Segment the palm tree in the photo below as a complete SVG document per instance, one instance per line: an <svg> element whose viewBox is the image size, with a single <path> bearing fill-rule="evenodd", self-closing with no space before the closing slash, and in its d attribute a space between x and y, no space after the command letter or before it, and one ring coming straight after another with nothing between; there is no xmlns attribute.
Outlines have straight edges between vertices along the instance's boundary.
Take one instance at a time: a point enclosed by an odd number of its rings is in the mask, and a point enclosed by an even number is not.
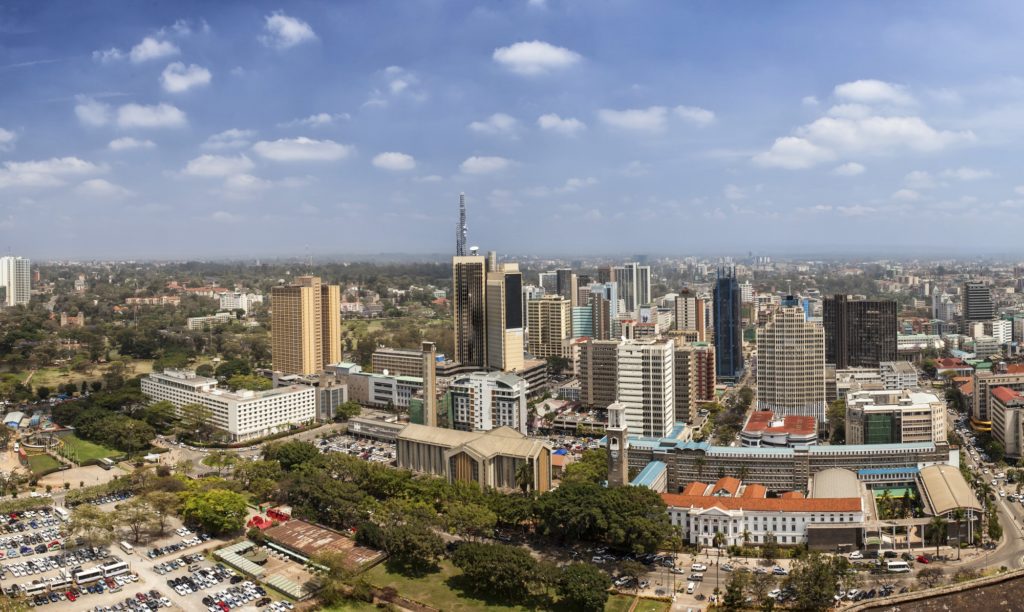
<svg viewBox="0 0 1024 612"><path fill-rule="evenodd" d="M946 519L941 516L934 516L928 524L928 529L931 533L932 538L936 546L936 556L938 556L940 545L945 543L948 538L948 528Z"/></svg>
<svg viewBox="0 0 1024 612"><path fill-rule="evenodd" d="M966 515L964 508L959 507L954 510L954 518L956 522L957 530L957 560L960 561L961 550L962 546L961 545L962 523Z"/></svg>
<svg viewBox="0 0 1024 612"><path fill-rule="evenodd" d="M703 455L699 455L695 460L694 464L696 468L697 472L697 479L698 481L702 480L705 466L706 466L706 459Z"/></svg>
<svg viewBox="0 0 1024 612"><path fill-rule="evenodd" d="M716 562L716 582L715 593L717 594L719 589L718 585L720 584L720 570L721 546L725 543L726 537L723 533L716 531L713 538L713 543L717 550L718 558Z"/></svg>
<svg viewBox="0 0 1024 612"><path fill-rule="evenodd" d="M742 540L745 548L747 547L751 541L752 535L750 531L746 529L742 533Z"/></svg>
<svg viewBox="0 0 1024 612"><path fill-rule="evenodd" d="M531 463L527 461L525 461L518 466L517 465L515 476L516 485L521 489L524 495L526 494L529 489L533 487L534 483L534 478L533 469Z"/></svg>
<svg viewBox="0 0 1024 612"><path fill-rule="evenodd" d="M750 470L747 465L742 465L737 471L737 478L741 481L746 481L749 476Z"/></svg>

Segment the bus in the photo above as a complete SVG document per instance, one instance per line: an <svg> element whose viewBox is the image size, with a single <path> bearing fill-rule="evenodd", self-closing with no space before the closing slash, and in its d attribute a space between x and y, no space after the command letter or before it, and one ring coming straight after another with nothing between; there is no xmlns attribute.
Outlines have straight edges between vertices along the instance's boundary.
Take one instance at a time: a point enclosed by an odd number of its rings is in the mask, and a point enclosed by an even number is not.
<svg viewBox="0 0 1024 612"><path fill-rule="evenodd" d="M118 561L105 565L101 567L104 577L112 577L128 573L130 569L128 563L122 561Z"/></svg>
<svg viewBox="0 0 1024 612"><path fill-rule="evenodd" d="M73 578L76 584L80 585L92 583L104 577L102 568L98 566L87 570L79 570L73 574Z"/></svg>
<svg viewBox="0 0 1024 612"><path fill-rule="evenodd" d="M43 593L47 590L47 584L43 582L37 582L39 583L24 584L19 586L21 591L24 596L29 597Z"/></svg>
<svg viewBox="0 0 1024 612"><path fill-rule="evenodd" d="M888 572L895 573L906 573L911 571L910 567L906 561L888 561L886 565Z"/></svg>
<svg viewBox="0 0 1024 612"><path fill-rule="evenodd" d="M133 554L134 550L132 545L125 541L121 541L119 545L122 550L127 554Z"/></svg>
<svg viewBox="0 0 1024 612"><path fill-rule="evenodd" d="M98 463L103 469L108 470L112 469L116 464L112 459L108 458L100 458Z"/></svg>
<svg viewBox="0 0 1024 612"><path fill-rule="evenodd" d="M49 581L49 586L50 590L65 591L71 584L71 580L68 579L61 576L53 578Z"/></svg>
<svg viewBox="0 0 1024 612"><path fill-rule="evenodd" d="M54 507L54 512L61 520L67 522L70 518L70 514L65 508L59 507Z"/></svg>

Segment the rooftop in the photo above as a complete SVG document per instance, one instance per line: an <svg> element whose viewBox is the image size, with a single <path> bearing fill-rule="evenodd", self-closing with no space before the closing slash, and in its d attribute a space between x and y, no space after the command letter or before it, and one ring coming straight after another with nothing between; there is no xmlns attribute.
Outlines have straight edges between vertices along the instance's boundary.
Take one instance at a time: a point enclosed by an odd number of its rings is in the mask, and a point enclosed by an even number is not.
<svg viewBox="0 0 1024 612"><path fill-rule="evenodd" d="M782 512L862 512L862 498L812 498L808 499L793 497L765 498L700 496L662 493L662 498L668 506L678 508L699 508L703 509L716 508L727 510Z"/></svg>
<svg viewBox="0 0 1024 612"><path fill-rule="evenodd" d="M815 499L828 499L860 497L862 486L855 473L849 470L840 468L830 468L817 473L812 477L811 496Z"/></svg>
<svg viewBox="0 0 1024 612"><path fill-rule="evenodd" d="M922 468L919 475L919 479L926 507L934 515L944 515L958 508L966 508L981 511L981 505L974 493L969 486L958 469L949 465L942 464L929 466Z"/></svg>
<svg viewBox="0 0 1024 612"><path fill-rule="evenodd" d="M651 488L659 478L665 474L667 470L667 466L664 462L658 461L652 461L646 465L642 471L630 482L631 486L641 486Z"/></svg>
<svg viewBox="0 0 1024 612"><path fill-rule="evenodd" d="M991 390L991 395L1004 404L1008 404L1013 402L1022 400L1022 397L1020 393L1010 388L1000 386Z"/></svg>
<svg viewBox="0 0 1024 612"><path fill-rule="evenodd" d="M788 415L779 420L775 418L774 412L754 410L744 428L744 432L787 433L797 435L815 435L817 431L817 423L815 417L809 416Z"/></svg>

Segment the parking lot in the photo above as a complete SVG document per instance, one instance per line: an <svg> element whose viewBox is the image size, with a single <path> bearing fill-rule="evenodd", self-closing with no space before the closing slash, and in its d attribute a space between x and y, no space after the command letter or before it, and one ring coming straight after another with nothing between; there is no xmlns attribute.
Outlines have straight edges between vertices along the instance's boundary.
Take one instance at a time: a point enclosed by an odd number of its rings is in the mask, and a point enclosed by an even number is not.
<svg viewBox="0 0 1024 612"><path fill-rule="evenodd" d="M337 452L360 458L367 461L378 462L387 464L395 461L397 457L395 444L381 441L357 438L346 435L339 435L316 441L316 445L322 453L331 452Z"/></svg>

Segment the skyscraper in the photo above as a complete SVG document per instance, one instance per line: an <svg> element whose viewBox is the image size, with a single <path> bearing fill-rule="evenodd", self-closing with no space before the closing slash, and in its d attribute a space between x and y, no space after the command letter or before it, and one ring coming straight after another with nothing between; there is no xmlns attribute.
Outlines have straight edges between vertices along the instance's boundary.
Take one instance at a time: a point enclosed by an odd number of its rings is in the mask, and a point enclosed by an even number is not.
<svg viewBox="0 0 1024 612"><path fill-rule="evenodd" d="M990 321L995 317L995 311L992 299L990 288L981 281L969 281L964 284L963 293L963 321L968 322Z"/></svg>
<svg viewBox="0 0 1024 612"><path fill-rule="evenodd" d="M590 407L603 408L616 401L617 369L617 349L619 342L615 340L598 340L592 339L580 344L579 377L581 384L581 399L584 404Z"/></svg>
<svg viewBox="0 0 1024 612"><path fill-rule="evenodd" d="M572 269L566 268L556 270L556 293L561 296L570 300L573 307L578 305L577 285L578 281L577 275L573 273Z"/></svg>
<svg viewBox="0 0 1024 612"><path fill-rule="evenodd" d="M569 350L568 341L571 337L572 323L571 305L569 300L557 295L546 295L540 299L528 302L528 324L529 330L528 349L531 354L538 358L545 359L551 357L569 357Z"/></svg>
<svg viewBox="0 0 1024 612"><path fill-rule="evenodd" d="M735 382L741 378L744 368L744 357L742 347L741 290L731 268L719 269L713 296L714 310L714 334L717 376L721 380Z"/></svg>
<svg viewBox="0 0 1024 612"><path fill-rule="evenodd" d="M323 284L318 276L299 276L292 285L271 288L271 344L273 369L287 374L309 375L319 373L326 365L341 362L340 311L340 286Z"/></svg>
<svg viewBox="0 0 1024 612"><path fill-rule="evenodd" d="M487 261L485 257L477 255L454 256L452 266L453 278L451 299L454 323L454 343L455 361L467 366L485 367L487 363L486 351L487 347L486 306Z"/></svg>
<svg viewBox="0 0 1024 612"><path fill-rule="evenodd" d="M703 343L706 339L705 306L703 299L695 296L692 292L683 291L675 299L674 308L675 330L696 332L697 340Z"/></svg>
<svg viewBox="0 0 1024 612"><path fill-rule="evenodd" d="M24 305L29 303L31 295L31 281L30 260L25 258L12 256L0 257L0 287L5 289L4 305L9 306Z"/></svg>
<svg viewBox="0 0 1024 612"><path fill-rule="evenodd" d="M838 370L853 367L878 367L881 362L897 360L897 331L896 302L891 300L849 300L847 296L838 294L831 298L826 298L823 303L823 319L825 335L825 363L834 364Z"/></svg>
<svg viewBox="0 0 1024 612"><path fill-rule="evenodd" d="M774 313L757 338L757 410L769 410L781 417L793 415L815 417L820 425L824 424L826 399L825 382L825 354L824 331L819 323L806 321L801 306L781 307Z"/></svg>
<svg viewBox="0 0 1024 612"><path fill-rule="evenodd" d="M618 286L620 297L625 301L625 312L635 313L640 306L649 304L651 300L651 270L649 266L642 266L637 263L630 263L620 267L613 268L613 277Z"/></svg>
<svg viewBox="0 0 1024 612"><path fill-rule="evenodd" d="M459 200L459 221L456 230L456 256L468 256L467 250L468 233L465 197L465 193L460 193Z"/></svg>
<svg viewBox="0 0 1024 612"><path fill-rule="evenodd" d="M628 340L620 343L617 348L617 400L625 406L625 421L631 431L644 436L661 437L668 435L674 425L676 416L675 409L674 342L670 340L663 341L646 339L642 340Z"/></svg>
<svg viewBox="0 0 1024 612"><path fill-rule="evenodd" d="M524 337L524 317L522 295L522 277L517 264L513 263L496 264L496 270L489 272L487 276L486 297L487 345L486 366L504 371L521 371L523 367Z"/></svg>

